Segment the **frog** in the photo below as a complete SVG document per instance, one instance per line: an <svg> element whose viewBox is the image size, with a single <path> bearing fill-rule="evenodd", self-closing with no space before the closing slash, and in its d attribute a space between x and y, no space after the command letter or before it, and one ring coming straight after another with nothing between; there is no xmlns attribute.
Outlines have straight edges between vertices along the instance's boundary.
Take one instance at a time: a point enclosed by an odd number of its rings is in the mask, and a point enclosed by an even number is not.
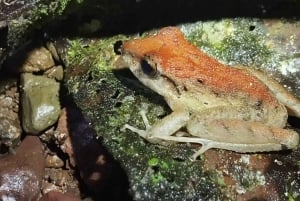
<svg viewBox="0 0 300 201"><path fill-rule="evenodd" d="M123 131L129 129L151 143L164 144L170 142L196 144L202 145L191 157L193 161L209 149L222 149L242 153L268 152L295 149L299 146L299 135L295 130L286 128L288 115L300 118L300 100L289 92L279 83L258 69L241 66L230 66L221 62L207 54L185 39L183 32L177 27L165 27L155 33L143 38L137 38L129 40L123 42L120 48L121 58L125 65L141 83L163 97L172 112L152 125L148 121L145 110L141 110L140 114L144 122L146 129L140 129L128 124L122 127Z"/></svg>

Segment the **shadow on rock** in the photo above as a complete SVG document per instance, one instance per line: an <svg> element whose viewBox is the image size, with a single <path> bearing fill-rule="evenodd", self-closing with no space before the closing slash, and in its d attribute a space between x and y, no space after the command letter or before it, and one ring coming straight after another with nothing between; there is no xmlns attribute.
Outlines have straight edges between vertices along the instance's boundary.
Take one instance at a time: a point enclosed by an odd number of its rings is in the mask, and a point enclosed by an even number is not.
<svg viewBox="0 0 300 201"><path fill-rule="evenodd" d="M129 186L127 177L124 171L116 161L114 160L100 143L96 136L96 132L82 114L79 109L74 106L70 106L63 110L61 117L66 120L66 127L69 133L72 150L67 151L70 157L71 164L76 165L81 178L88 188L95 196L97 200L131 200L128 191Z"/></svg>

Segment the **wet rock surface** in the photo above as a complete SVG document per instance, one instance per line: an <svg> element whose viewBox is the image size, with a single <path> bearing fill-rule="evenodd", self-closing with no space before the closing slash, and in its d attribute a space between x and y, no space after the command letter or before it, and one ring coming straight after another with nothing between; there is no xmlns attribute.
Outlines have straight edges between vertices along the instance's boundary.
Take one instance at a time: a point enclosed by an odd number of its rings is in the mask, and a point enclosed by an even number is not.
<svg viewBox="0 0 300 201"><path fill-rule="evenodd" d="M195 145L176 144L167 146L154 145L143 141L137 134L120 132L120 129L126 122L143 129L143 124L138 113L141 108L146 109L151 122L157 121L170 112L161 98L141 85L127 72L112 72L113 63L117 60L113 51L115 42L130 38L124 35L106 38L111 32L142 33L147 29L194 21L195 14L202 16L198 24L180 26L188 36L191 31L195 33L190 39L201 48L222 61L234 64L238 63L256 65L278 80L299 98L299 70L298 66L299 38L298 22L286 20L231 19L221 20L217 22L213 19L242 16L270 17L279 12L279 17L292 15L299 12L299 1L236 1L232 4L219 1L204 2L190 1L165 1L165 4L158 0L126 1L69 1L53 0L49 1L0 1L0 64L8 56L19 51L26 41L34 41L34 48L30 47L12 60L19 63L4 62L6 70L16 74L20 72L31 73L41 77L59 81L63 79L63 68L67 68L65 83L69 92L62 90L60 94L72 93L72 100L65 100L64 96L60 99L67 108L62 111L58 122L51 120L51 125L35 126L30 123L33 133L39 133L47 154L43 156L47 165L40 188L42 200L133 200L298 200L300 193L299 165L300 156L299 151L256 154L241 154L220 150L209 150L197 162L189 162L188 157L199 147ZM21 131L25 137L20 146L27 141L26 133L20 128L20 121L32 121L30 115L22 115L19 110L19 82L4 88L0 80L0 142L6 148L1 147L0 166L0 194L3 199L10 200L14 196L19 196L17 200L28 200L33 197L37 198L37 190L8 194L2 194L2 166L5 174L17 162L27 161L27 150L33 150L29 145L21 154L17 151L18 158L8 153L8 148L14 148L20 140ZM49 32L59 37L54 41L60 50L59 55L46 43L52 54L54 63L43 42L39 43L39 39L49 39ZM23 176L21 182L12 180L11 184L18 184L30 180L19 167L14 173ZM29 172L35 171L34 159L30 159ZM64 10L72 2L70 18L65 18L69 13ZM51 21L48 25L49 19L57 19L61 17L67 20L60 25L61 21ZM297 127L299 119L292 119L291 124ZM85 9L78 12L77 7L85 4ZM36 93L35 101L39 102L40 96ZM263 40L264 36L270 39L267 43ZM116 18L112 18L119 12L123 13ZM237 30L232 24L240 24ZM120 5L127 4L126 10ZM272 53L285 52L278 55ZM65 63L60 63L61 57ZM271 47L274 52L267 50ZM77 106L72 105L74 100ZM20 104L25 100L21 99Z"/></svg>
<svg viewBox="0 0 300 201"><path fill-rule="evenodd" d="M43 148L41 143L38 137L32 136L27 136L16 150L14 154L9 155L0 157L0 198L3 200L18 200L22 201L33 200L37 199L40 192L41 185L44 174L45 162L44 164Z"/></svg>
<svg viewBox="0 0 300 201"><path fill-rule="evenodd" d="M59 92L60 84L53 79L42 76L34 75L29 73L25 73L21 75L22 95L21 94L22 111L22 125L24 130L28 133L37 134L52 125L57 121L60 111Z"/></svg>
<svg viewBox="0 0 300 201"><path fill-rule="evenodd" d="M58 81L62 81L63 79L63 68L60 64L59 66L55 66L54 68L51 68L45 72L45 75L50 78L54 79Z"/></svg>
<svg viewBox="0 0 300 201"><path fill-rule="evenodd" d="M47 25L51 20L60 18L63 12L67 6L70 1L68 0L64 1L56 0L46 1L34 0L24 1L8 0L0 1L0 32L1 36L0 43L0 65L8 55L11 55L11 53L15 53L15 49L17 49L25 44L34 38L35 39L41 37L41 34L37 34L36 30L40 30L42 26Z"/></svg>
<svg viewBox="0 0 300 201"><path fill-rule="evenodd" d="M97 58L87 55L94 55L91 51L104 42L98 42L92 41L82 43L85 48L81 49L78 41L72 41L78 48L78 58L83 57L87 62L83 64L79 62L67 63L67 72L66 83L69 90L72 94L75 102L87 116L98 133L103 139L103 143L107 148L126 170L130 184L130 190L135 200L185 200L189 199L218 200L246 200L250 199L281 200L291 197L291 180L296 187L299 182L297 172L299 168L296 161L300 158L299 151L256 154L250 155L221 150L211 150L206 153L197 161L192 162L188 159L199 146L182 144L172 144L168 146L157 145L146 142L137 135L131 132L122 133L120 129L126 122L139 128L145 128L138 113L142 107L146 111L151 123L158 121L170 112L161 98L141 85L126 71L120 71L112 73L104 70L100 64L97 72L93 72L84 65L89 65L102 57L108 67L116 60L112 55L112 42L105 47L101 46L106 55L98 54ZM254 19L228 19L224 20L180 25L187 38L206 52L224 62L233 65L241 64L251 66L255 66L265 71L286 86L291 89L292 93L299 97L299 82L293 79L289 81L288 76L283 73L281 63L287 56L286 51L281 52L276 48L272 49L274 36L268 38L269 24L265 21ZM299 26L299 22L288 24L278 22L277 26ZM61 58L67 57L66 61L73 60L64 53ZM298 49L300 44L293 43L293 48ZM206 168L208 163L215 164L212 168ZM290 45L289 41L284 42L281 47ZM272 161L279 161L283 165L278 165ZM281 37L282 32L277 32L277 37ZM289 69L300 69L289 65ZM249 31L249 27L254 27L254 30ZM283 167L291 167L289 170Z"/></svg>
<svg viewBox="0 0 300 201"><path fill-rule="evenodd" d="M63 110L59 120L57 128L59 142L61 149L69 155L71 165L76 167L82 180L95 195L97 199L129 200L129 196L127 192L128 185L126 176L117 162L113 160L109 154L96 138L96 131L92 128L87 120L76 107L68 107ZM59 137L63 136L63 140Z"/></svg>
<svg viewBox="0 0 300 201"><path fill-rule="evenodd" d="M50 192L46 194L41 198L40 197L39 201L79 201L82 200L78 197L76 197L72 195L65 194L58 192L53 191L51 192Z"/></svg>
<svg viewBox="0 0 300 201"><path fill-rule="evenodd" d="M15 79L10 79L12 80L7 80L6 84L4 81L0 82L1 87L0 92L0 154L2 149L1 148L2 146L6 146L8 148L14 148L18 143L20 139L21 135L21 127L18 114L19 112L19 93L17 87L17 83Z"/></svg>

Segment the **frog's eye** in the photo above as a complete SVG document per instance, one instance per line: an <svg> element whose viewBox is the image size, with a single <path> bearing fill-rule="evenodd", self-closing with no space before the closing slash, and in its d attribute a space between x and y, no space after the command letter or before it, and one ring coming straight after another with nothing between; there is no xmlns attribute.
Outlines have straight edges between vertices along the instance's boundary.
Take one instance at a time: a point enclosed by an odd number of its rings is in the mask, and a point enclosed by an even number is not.
<svg viewBox="0 0 300 201"><path fill-rule="evenodd" d="M146 76L151 76L151 77L155 76L157 72L157 68L156 65L151 65L147 60L143 59L141 61L141 68L144 74L148 75Z"/></svg>
<svg viewBox="0 0 300 201"><path fill-rule="evenodd" d="M113 44L115 54L120 55L121 53L121 49L123 42L120 40L119 40L115 42L114 45Z"/></svg>

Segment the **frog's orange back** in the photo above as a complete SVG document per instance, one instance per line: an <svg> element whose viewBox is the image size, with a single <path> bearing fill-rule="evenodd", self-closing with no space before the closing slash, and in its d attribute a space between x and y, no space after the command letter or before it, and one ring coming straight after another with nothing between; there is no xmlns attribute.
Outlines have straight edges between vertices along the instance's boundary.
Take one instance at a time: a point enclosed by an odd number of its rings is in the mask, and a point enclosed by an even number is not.
<svg viewBox="0 0 300 201"><path fill-rule="evenodd" d="M278 101L273 96L273 95L264 84L246 70L234 68L223 64L219 62L215 59L209 56L187 41L181 31L176 27L166 27L161 30L155 35L142 39L136 39L128 41L123 44L124 49L137 57L142 58L148 55L154 58L155 62L158 62L163 70L162 74L166 74L177 79L193 79L197 80L203 84L209 86L215 93L231 93L242 92L255 99L268 102L277 105Z"/></svg>

